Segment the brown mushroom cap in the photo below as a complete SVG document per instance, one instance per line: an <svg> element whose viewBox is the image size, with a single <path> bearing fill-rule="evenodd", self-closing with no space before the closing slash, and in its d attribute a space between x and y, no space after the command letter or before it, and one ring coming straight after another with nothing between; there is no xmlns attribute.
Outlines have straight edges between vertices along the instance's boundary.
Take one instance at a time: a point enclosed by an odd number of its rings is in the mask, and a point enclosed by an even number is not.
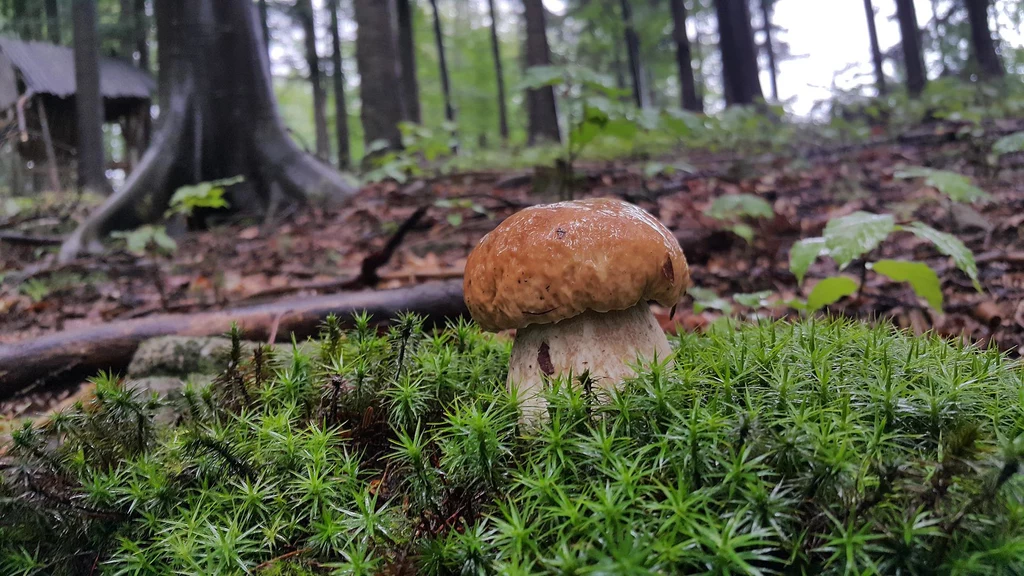
<svg viewBox="0 0 1024 576"><path fill-rule="evenodd" d="M599 312L628 309L641 301L655 301L669 307L676 304L689 285L689 271L683 251L670 231L650 214L635 205L612 199L589 199L530 207L512 215L484 237L468 257L464 277L464 291L466 304L473 317L484 329L494 331L555 322L592 310Z"/></svg>

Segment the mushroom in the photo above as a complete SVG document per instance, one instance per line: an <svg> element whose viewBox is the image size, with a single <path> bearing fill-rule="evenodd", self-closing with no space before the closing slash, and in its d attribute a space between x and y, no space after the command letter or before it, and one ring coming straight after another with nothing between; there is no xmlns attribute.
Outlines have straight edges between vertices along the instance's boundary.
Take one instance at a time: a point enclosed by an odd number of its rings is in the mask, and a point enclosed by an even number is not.
<svg viewBox="0 0 1024 576"><path fill-rule="evenodd" d="M663 360L672 354L666 336L648 306L649 300L673 308L689 284L689 271L683 251L670 231L650 214L634 205L615 199L590 199L529 207L509 217L481 240L468 257L464 277L465 302L473 318L487 331L516 330L508 374L508 387L517 387L523 402L524 419L529 420L545 407L542 395L545 379L587 373L595 385L608 389L634 375L637 360Z"/></svg>

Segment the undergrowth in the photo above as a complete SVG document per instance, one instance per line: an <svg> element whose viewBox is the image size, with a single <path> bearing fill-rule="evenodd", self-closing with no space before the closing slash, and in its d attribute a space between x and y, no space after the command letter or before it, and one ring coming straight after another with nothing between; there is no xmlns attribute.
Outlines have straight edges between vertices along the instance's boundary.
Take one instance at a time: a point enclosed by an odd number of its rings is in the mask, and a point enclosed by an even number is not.
<svg viewBox="0 0 1024 576"><path fill-rule="evenodd" d="M538 426L520 426L515 399L503 390L509 345L462 322L434 332L410 316L381 333L363 315L348 333L330 318L316 354L277 359L265 348L244 359L236 346L230 369L208 388L190 388L167 402L141 396L112 375L95 378L95 397L38 428L25 426L7 447L0 490L0 574L528 574L722 574L1021 573L1024 569L1024 482L1017 473L1024 450L1024 395L1019 368L995 351L981 351L847 321L764 324L680 338L673 366L655 365L608 398L596 398L591 386L552 385L547 419Z"/></svg>

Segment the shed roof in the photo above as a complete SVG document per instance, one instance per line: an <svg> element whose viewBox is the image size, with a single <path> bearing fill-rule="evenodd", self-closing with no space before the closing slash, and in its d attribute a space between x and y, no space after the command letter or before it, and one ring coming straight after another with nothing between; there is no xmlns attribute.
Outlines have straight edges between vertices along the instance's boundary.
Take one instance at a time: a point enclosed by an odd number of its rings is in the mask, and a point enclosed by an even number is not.
<svg viewBox="0 0 1024 576"><path fill-rule="evenodd" d="M74 95L76 89L74 55L70 48L42 42L26 42L7 37L0 37L0 51L20 74L27 88L42 94L49 94L63 98ZM100 87L103 98L136 98L149 99L157 84L151 76L128 63L112 58L100 57ZM7 107L10 103L0 102L0 107ZM1 61L0 65L7 65Z"/></svg>

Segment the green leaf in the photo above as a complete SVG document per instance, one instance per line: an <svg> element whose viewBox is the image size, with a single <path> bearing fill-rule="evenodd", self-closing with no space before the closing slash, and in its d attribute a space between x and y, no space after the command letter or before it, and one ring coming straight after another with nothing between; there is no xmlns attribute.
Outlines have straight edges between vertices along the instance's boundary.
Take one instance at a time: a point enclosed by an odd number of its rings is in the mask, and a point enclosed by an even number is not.
<svg viewBox="0 0 1024 576"><path fill-rule="evenodd" d="M536 66L526 69L518 86L518 90L538 89L543 87L559 85L565 82L566 75L566 71L564 67L556 66Z"/></svg>
<svg viewBox="0 0 1024 576"><path fill-rule="evenodd" d="M764 218L772 218L774 214L771 204L758 196L750 194L728 194L717 198L705 212L707 216L720 220L724 220L741 217Z"/></svg>
<svg viewBox="0 0 1024 576"><path fill-rule="evenodd" d="M827 278L817 283L812 290L807 299L807 310L814 311L836 302L842 298L850 295L856 292L858 286L856 282L849 278L840 276Z"/></svg>
<svg viewBox="0 0 1024 576"><path fill-rule="evenodd" d="M632 141L638 132L639 128L635 121L623 118L609 120L603 127L603 133L615 138L626 141Z"/></svg>
<svg viewBox="0 0 1024 576"><path fill-rule="evenodd" d="M1024 132L1018 132L1001 138L995 142L992 148L992 152L999 155L1024 151Z"/></svg>
<svg viewBox="0 0 1024 576"><path fill-rule="evenodd" d="M906 228L920 238L929 241L942 253L952 258L957 268L964 272L972 281L977 291L981 292L982 288L978 279L978 271L973 252L958 238L948 233L942 232L920 222L913 222Z"/></svg>
<svg viewBox="0 0 1024 576"><path fill-rule="evenodd" d="M708 309L715 309L731 315L732 310L732 305L713 291L704 288L696 287L691 287L686 291L694 299L694 311L698 313Z"/></svg>
<svg viewBox="0 0 1024 576"><path fill-rule="evenodd" d="M770 303L766 300L774 293L771 291L758 291L760 292L745 294L734 294L733 298L738 304L752 308L761 308L766 306Z"/></svg>
<svg viewBox="0 0 1024 576"><path fill-rule="evenodd" d="M447 215L446 219L449 224L453 227L457 227L461 225L463 221L462 215L457 213L452 213Z"/></svg>
<svg viewBox="0 0 1024 576"><path fill-rule="evenodd" d="M925 185L935 188L955 202L973 202L991 197L988 193L974 185L970 179L965 176L954 172L938 170L922 167L911 167L895 172L894 177L903 179L916 178L925 178Z"/></svg>
<svg viewBox="0 0 1024 576"><path fill-rule="evenodd" d="M165 226L154 227L152 238L155 245L167 253L173 253L177 248L177 243L167 234Z"/></svg>
<svg viewBox="0 0 1024 576"><path fill-rule="evenodd" d="M878 261L868 265L872 270L898 282L908 282L916 294L926 300L933 309L941 311L943 300L940 281L937 275L930 267L923 263L908 261L887 259Z"/></svg>
<svg viewBox="0 0 1024 576"><path fill-rule="evenodd" d="M830 220L826 226L823 238L830 254L842 270L851 262L877 247L895 228L895 218L889 214L874 214L862 211L858 211L849 215Z"/></svg>
<svg viewBox="0 0 1024 576"><path fill-rule="evenodd" d="M825 239L821 237L803 239L793 244L790 251L790 270L797 278L799 284L802 284L807 271L813 262L820 256L828 254Z"/></svg>
<svg viewBox="0 0 1024 576"><path fill-rule="evenodd" d="M666 165L662 163L653 161L647 163L644 168L643 173L645 178L649 179L659 175L663 173L666 169Z"/></svg>
<svg viewBox="0 0 1024 576"><path fill-rule="evenodd" d="M752 227L746 224L738 223L730 226L729 230L738 236L744 239L748 244L752 242L754 235L754 231Z"/></svg>

